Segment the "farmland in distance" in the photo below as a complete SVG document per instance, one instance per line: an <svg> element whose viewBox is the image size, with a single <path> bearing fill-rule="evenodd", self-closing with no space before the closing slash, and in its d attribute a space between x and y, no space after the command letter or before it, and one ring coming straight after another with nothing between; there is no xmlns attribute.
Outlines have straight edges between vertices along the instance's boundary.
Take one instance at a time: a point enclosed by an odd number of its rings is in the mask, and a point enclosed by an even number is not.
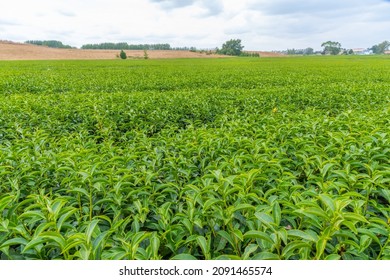
<svg viewBox="0 0 390 280"><path fill-rule="evenodd" d="M384 57L342 57L242 58L102 61L0 61L0 259L247 259L346 259L390 259L390 58Z"/></svg>

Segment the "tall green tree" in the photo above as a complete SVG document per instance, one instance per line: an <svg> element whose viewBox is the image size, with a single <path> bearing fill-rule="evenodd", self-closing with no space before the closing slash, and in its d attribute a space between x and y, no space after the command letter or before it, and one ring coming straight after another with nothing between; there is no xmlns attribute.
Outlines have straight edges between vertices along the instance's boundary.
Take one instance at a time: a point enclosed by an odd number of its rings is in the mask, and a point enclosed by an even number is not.
<svg viewBox="0 0 390 280"><path fill-rule="evenodd" d="M308 55L312 55L314 53L314 49L310 47L309 47L305 49L303 54Z"/></svg>
<svg viewBox="0 0 390 280"><path fill-rule="evenodd" d="M327 42L322 43L321 47L322 47L325 49L323 50L324 54L329 54L336 55L340 53L341 49L341 44L338 42L331 41L327 41Z"/></svg>
<svg viewBox="0 0 390 280"><path fill-rule="evenodd" d="M388 41L383 41L383 42L377 45L375 45L370 49L374 52L372 53L378 54L382 54L387 50L388 50L390 46L390 42Z"/></svg>
<svg viewBox="0 0 390 280"><path fill-rule="evenodd" d="M239 39L232 39L230 40L225 42L220 50L217 50L217 53L226 55L235 56L239 56L241 53L244 47L244 46L241 45L241 40Z"/></svg>

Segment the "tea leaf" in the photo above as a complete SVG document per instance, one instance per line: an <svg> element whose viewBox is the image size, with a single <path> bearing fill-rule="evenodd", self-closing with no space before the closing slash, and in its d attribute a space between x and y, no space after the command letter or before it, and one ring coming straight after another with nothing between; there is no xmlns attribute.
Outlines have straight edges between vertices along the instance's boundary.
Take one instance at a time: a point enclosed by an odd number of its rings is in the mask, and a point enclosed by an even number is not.
<svg viewBox="0 0 390 280"><path fill-rule="evenodd" d="M333 213L336 211L336 206L334 202L329 196L322 194L320 194L319 197L322 202L326 205L329 210Z"/></svg>
<svg viewBox="0 0 390 280"><path fill-rule="evenodd" d="M318 236L312 233L313 234L309 234L305 232L300 230L295 230L294 229L287 231L288 235L288 236L292 236L302 238L302 239L307 240L313 242L317 242L318 240Z"/></svg>
<svg viewBox="0 0 390 280"><path fill-rule="evenodd" d="M195 257L189 254L179 254L174 256L170 259L173 260L198 260Z"/></svg>
<svg viewBox="0 0 390 280"><path fill-rule="evenodd" d="M328 241L328 237L326 236L322 236L324 237L320 237L316 244L316 252L315 259L320 259L322 255L323 255Z"/></svg>
<svg viewBox="0 0 390 280"><path fill-rule="evenodd" d="M202 236L198 236L196 239L197 242L200 247L201 248L203 253L207 260L208 259L210 258L209 254L210 250L210 248L207 243L206 239Z"/></svg>
<svg viewBox="0 0 390 280"><path fill-rule="evenodd" d="M247 239L261 239L269 243L273 244L274 242L270 237L269 235L263 232L252 230L247 232L243 235L244 240Z"/></svg>

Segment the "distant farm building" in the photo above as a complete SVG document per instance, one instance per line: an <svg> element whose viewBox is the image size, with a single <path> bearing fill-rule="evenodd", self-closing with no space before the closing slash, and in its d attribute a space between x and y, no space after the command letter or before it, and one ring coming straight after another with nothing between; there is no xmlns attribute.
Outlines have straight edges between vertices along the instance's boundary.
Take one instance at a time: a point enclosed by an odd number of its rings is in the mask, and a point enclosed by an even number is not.
<svg viewBox="0 0 390 280"><path fill-rule="evenodd" d="M373 53L371 50L362 48L354 48L352 49L354 54L359 55L369 55Z"/></svg>

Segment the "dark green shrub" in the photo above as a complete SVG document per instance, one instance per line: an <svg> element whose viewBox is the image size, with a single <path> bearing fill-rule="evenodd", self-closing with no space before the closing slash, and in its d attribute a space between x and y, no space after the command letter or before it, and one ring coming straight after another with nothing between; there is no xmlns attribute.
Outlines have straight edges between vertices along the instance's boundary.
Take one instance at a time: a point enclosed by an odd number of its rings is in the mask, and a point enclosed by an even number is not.
<svg viewBox="0 0 390 280"><path fill-rule="evenodd" d="M120 55L119 55L121 59L127 59L127 57L126 53L122 50L121 49Z"/></svg>

